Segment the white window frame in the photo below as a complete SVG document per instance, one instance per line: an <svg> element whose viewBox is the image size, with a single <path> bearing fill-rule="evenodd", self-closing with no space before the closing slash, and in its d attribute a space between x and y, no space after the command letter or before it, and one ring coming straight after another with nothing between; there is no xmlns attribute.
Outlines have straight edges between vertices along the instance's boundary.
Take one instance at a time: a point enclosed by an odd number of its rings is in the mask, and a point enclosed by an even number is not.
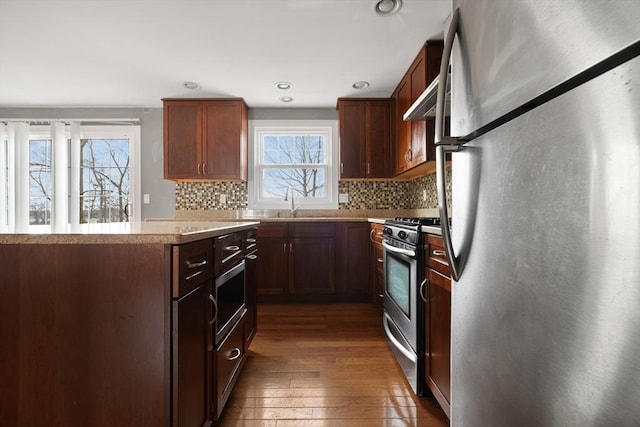
<svg viewBox="0 0 640 427"><path fill-rule="evenodd" d="M129 222L141 222L141 175L140 156L141 128L139 124L132 125L80 125L80 139L109 139L114 138L129 139L130 143L129 150L129 203L130 209ZM15 225L15 195L11 188L15 185L13 176L4 177L4 174L0 180L3 189L0 193L0 232L11 230ZM28 159L26 164L20 164L10 157L15 157L15 150L11 150L4 142L8 139L7 126L1 123L0 134L0 164L3 174L6 167L11 175L19 168L29 168ZM29 139L51 139L50 126L29 126ZM53 224L46 225L29 225L29 232L36 232L50 230ZM70 127L65 126L65 139L69 140L71 136ZM77 191L79 196L79 188L70 190ZM71 223L71 214L68 221Z"/></svg>
<svg viewBox="0 0 640 427"><path fill-rule="evenodd" d="M248 197L248 208L253 210L270 209L291 209L291 200L265 198L261 196L263 165L261 155L261 136L267 134L280 134L293 133L298 134L319 133L326 137L325 154L327 161L326 168L325 197L320 199L316 198L295 198L295 206L301 209L338 209L339 154L338 141L338 122L334 120L251 120L249 124L249 142Z"/></svg>
<svg viewBox="0 0 640 427"><path fill-rule="evenodd" d="M134 125L110 126L90 125L83 125L81 128L81 139L129 139L130 143L129 152L129 157L130 161L129 166L129 205L131 212L129 218L129 222L137 222L141 221L141 182L140 159L140 125Z"/></svg>

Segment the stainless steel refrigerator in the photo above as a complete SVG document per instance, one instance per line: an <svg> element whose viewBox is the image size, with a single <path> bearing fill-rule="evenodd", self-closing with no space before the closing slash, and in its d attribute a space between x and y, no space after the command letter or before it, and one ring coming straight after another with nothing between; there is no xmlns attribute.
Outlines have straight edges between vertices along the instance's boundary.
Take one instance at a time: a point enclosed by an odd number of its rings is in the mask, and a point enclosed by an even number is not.
<svg viewBox="0 0 640 427"><path fill-rule="evenodd" d="M442 136L446 84L441 84L438 95L436 144L441 216L452 215L452 228L443 220L443 235L453 240L446 249L457 273L452 288L452 349L451 421L453 426L617 426L640 426L640 56L640 0L455 0L445 44L452 44L452 54L445 48L440 83L451 69L451 136ZM452 173L451 201L445 201L443 173Z"/></svg>

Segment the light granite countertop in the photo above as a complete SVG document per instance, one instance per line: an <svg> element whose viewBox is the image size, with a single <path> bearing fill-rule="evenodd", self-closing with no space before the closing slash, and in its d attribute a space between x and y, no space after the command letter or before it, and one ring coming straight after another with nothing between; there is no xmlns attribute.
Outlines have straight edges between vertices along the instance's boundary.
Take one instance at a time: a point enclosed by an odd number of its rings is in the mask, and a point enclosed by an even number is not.
<svg viewBox="0 0 640 427"><path fill-rule="evenodd" d="M180 244L226 234L250 228L259 224L255 221L148 221L143 222L96 224L84 224L59 232L45 232L31 231L23 233L19 232L6 232L0 233L0 244Z"/></svg>

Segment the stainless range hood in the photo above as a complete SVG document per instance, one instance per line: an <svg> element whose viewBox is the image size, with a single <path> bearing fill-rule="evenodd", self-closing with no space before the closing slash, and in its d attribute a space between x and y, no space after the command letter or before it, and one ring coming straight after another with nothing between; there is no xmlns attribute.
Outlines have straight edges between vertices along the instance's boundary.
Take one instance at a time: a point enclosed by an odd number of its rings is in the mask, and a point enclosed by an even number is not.
<svg viewBox="0 0 640 427"><path fill-rule="evenodd" d="M403 120L408 121L413 121L425 120L428 118L434 118L436 113L436 109L437 95L439 83L439 76L436 76L434 79L420 96L409 108L403 115ZM449 117L450 109L450 79L447 79L447 83L445 103L445 115Z"/></svg>

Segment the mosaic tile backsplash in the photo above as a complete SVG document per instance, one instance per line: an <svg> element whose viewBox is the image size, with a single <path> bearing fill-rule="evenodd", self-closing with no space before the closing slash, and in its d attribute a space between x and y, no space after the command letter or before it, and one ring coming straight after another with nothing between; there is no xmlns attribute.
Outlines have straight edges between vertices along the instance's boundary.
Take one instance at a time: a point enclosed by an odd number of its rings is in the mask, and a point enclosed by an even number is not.
<svg viewBox="0 0 640 427"><path fill-rule="evenodd" d="M437 208L436 178L434 173L409 181L339 181L339 193L346 193L350 196L348 203L339 203L339 210L369 210L392 209L420 209ZM236 210L247 209L248 205L247 182L178 182L176 186L176 210ZM447 174L447 194L450 201L451 187L451 182Z"/></svg>

